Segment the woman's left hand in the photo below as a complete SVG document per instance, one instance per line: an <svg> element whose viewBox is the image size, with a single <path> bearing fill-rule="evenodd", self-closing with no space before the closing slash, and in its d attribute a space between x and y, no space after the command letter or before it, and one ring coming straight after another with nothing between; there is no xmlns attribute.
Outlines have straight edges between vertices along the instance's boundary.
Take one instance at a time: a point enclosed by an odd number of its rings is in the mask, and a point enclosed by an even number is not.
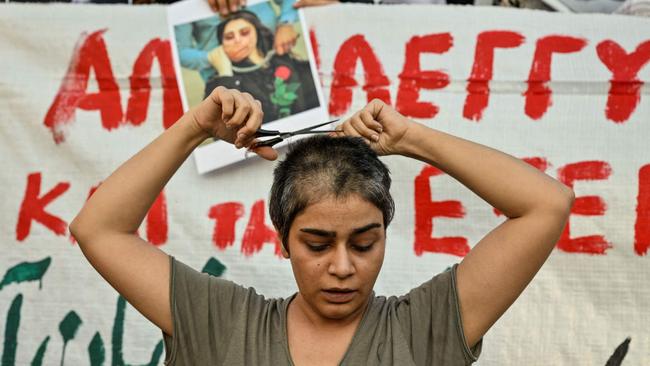
<svg viewBox="0 0 650 366"><path fill-rule="evenodd" d="M358 136L364 138L378 155L382 155L403 154L405 150L404 146L407 133L415 123L402 115L391 107L379 99L375 99L336 128L337 136Z"/></svg>

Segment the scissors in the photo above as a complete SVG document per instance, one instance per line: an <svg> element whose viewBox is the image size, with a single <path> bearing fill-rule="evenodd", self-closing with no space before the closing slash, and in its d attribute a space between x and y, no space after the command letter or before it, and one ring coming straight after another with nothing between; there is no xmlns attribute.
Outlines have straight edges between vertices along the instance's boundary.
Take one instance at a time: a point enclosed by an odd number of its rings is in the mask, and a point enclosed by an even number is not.
<svg viewBox="0 0 650 366"><path fill-rule="evenodd" d="M290 137L297 135L307 134L324 133L330 133L334 130L314 130L314 129L330 124L337 122L340 119L337 119L321 123L308 127L298 130L290 132L282 132L275 130L270 130L258 129L253 137L259 138L260 137L267 137L278 136L268 140L256 142L251 148L254 148L266 146L271 147L284 140Z"/></svg>

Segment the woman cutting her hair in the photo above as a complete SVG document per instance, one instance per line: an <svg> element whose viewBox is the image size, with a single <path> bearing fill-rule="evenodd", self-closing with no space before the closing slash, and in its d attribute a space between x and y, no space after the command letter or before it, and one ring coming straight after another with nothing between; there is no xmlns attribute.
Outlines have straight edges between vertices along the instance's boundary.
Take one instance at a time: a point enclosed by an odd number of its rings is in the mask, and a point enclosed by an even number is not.
<svg viewBox="0 0 650 366"><path fill-rule="evenodd" d="M383 102L375 100L337 127L336 137L321 136L298 141L276 169L269 202L271 217L282 243L284 257L290 260L298 292L287 299L268 299L232 282L199 273L141 239L136 232L152 202L194 148L211 136L233 143L237 148L250 148L265 159L274 160L278 155L271 147L255 147L253 135L262 123L261 105L248 94L218 87L201 103L115 171L92 196L69 227L86 257L102 276L139 311L164 332L167 355L166 363L172 365L467 365L477 360L483 336L524 290L553 249L567 220L574 197L570 189L517 159L496 150L446 134L405 118ZM375 296L372 290L384 258L386 231L395 210L389 191L391 179L378 155L400 155L433 165L452 176L507 216L506 220L480 240L463 260L446 272L434 276L401 297Z"/></svg>

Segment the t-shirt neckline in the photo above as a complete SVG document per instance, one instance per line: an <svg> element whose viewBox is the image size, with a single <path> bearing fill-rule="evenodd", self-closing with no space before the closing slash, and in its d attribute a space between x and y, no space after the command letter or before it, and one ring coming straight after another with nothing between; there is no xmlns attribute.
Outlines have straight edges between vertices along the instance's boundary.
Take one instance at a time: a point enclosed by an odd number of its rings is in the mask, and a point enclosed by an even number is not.
<svg viewBox="0 0 650 366"><path fill-rule="evenodd" d="M282 327L282 334L281 334L283 342L284 350L290 366L295 366L291 356L288 344L288 332L287 328L288 316L288 306L298 294L297 292L285 299L282 305L281 319ZM375 293L373 290L370 295L370 299L367 304L361 319L345 352L339 364L339 366L343 365L347 358L351 350L355 345L359 336L360 331L365 324L371 304L375 298Z"/></svg>

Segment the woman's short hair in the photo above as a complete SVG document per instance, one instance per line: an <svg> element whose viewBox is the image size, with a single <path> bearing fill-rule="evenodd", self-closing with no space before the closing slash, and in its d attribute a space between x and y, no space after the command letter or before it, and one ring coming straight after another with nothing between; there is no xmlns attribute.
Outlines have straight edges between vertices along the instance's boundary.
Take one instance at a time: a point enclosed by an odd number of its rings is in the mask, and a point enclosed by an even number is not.
<svg viewBox="0 0 650 366"><path fill-rule="evenodd" d="M394 216L394 202L390 193L391 180L389 171L385 164L380 161L376 153L359 137L332 137L319 135L300 140L292 145L284 160L275 168L274 179L270 194L269 205L270 217L280 236L285 250L289 250L288 239L290 228L296 216L308 206L326 198L344 198L351 194L356 194L376 206L383 213L383 224L386 229Z"/></svg>
<svg viewBox="0 0 650 366"><path fill-rule="evenodd" d="M273 47L274 37L273 32L261 22L255 13L245 10L239 10L239 11L231 13L217 25L217 37L220 44L223 44L223 38L226 25L230 22L238 19L242 19L247 21L253 25L257 34L257 47L262 54L262 56L266 55Z"/></svg>

